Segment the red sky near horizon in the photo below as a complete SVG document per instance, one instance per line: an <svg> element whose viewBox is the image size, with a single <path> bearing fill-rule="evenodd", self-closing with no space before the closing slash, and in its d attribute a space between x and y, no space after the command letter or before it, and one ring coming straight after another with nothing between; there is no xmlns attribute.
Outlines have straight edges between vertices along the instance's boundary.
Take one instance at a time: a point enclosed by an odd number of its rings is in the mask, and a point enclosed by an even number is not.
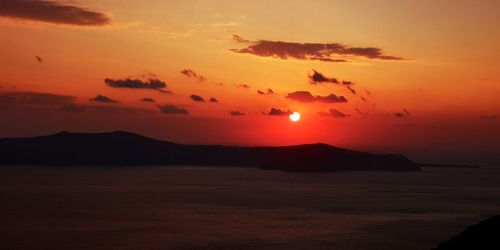
<svg viewBox="0 0 500 250"><path fill-rule="evenodd" d="M494 157L500 154L500 75L500 31L497 26L500 7L499 1L325 1L231 1L227 0L147 1L108 1L3 0L0 7L0 137L34 136L65 130L83 132L126 130L157 138L184 143L247 145L284 145L321 142L343 147L407 154L415 158L430 159L430 152L452 158ZM301 120L295 124L287 118L290 111L301 112Z"/></svg>

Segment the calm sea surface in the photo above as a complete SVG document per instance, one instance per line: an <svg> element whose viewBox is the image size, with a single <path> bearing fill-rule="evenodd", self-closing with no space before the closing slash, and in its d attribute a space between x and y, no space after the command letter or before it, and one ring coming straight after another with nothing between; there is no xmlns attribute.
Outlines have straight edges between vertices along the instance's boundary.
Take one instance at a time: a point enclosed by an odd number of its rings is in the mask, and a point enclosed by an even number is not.
<svg viewBox="0 0 500 250"><path fill-rule="evenodd" d="M142 167L126 168L108 167L16 167L2 166L0 170L0 249L271 249L379 249L383 250L428 249L460 232L467 226L493 215L500 214L500 168L488 167L477 169L427 168L417 173L368 172L296 173L239 168L185 167Z"/></svg>

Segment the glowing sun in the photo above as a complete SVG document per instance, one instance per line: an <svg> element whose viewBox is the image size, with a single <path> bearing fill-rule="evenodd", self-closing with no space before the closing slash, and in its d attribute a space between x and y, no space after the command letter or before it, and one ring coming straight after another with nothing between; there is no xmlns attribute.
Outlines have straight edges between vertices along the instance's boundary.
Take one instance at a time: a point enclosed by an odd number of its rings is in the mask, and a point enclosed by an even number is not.
<svg viewBox="0 0 500 250"><path fill-rule="evenodd" d="M293 113L289 115L289 119L294 122L296 122L300 120L301 116L299 112L293 112Z"/></svg>

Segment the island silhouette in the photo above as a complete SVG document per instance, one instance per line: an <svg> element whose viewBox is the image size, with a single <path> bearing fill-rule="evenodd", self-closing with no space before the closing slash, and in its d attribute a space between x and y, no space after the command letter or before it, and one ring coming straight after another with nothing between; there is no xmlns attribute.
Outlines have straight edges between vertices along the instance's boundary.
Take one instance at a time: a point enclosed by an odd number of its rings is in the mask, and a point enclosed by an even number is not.
<svg viewBox="0 0 500 250"><path fill-rule="evenodd" d="M0 139L0 165L45 165L68 166L82 165L89 166L145 166L158 165L181 166L238 166L277 170L310 172L327 171L372 170L383 171L421 171L420 166L402 155L390 154L385 155L354 151L340 148L321 143L290 146L270 147L253 147L210 145L187 145L153 139L129 132L118 131L107 133L72 133L64 131L56 134L27 138L8 138Z"/></svg>

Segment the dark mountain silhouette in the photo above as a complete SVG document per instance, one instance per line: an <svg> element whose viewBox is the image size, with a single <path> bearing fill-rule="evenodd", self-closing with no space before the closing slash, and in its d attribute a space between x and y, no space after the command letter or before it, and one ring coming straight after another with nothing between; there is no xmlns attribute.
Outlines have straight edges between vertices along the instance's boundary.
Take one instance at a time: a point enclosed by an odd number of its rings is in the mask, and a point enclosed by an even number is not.
<svg viewBox="0 0 500 250"><path fill-rule="evenodd" d="M351 170L419 171L420 167L402 155L380 155L343 149L324 144L312 144L278 147L250 147L195 145L185 145L152 139L131 133L118 131L109 133L73 133L63 132L52 135L29 138L12 138L0 139L0 164L19 165L111 165L128 166L151 165L192 165L215 166L241 166L290 171L326 171Z"/></svg>
<svg viewBox="0 0 500 250"><path fill-rule="evenodd" d="M453 237L448 241L442 243L436 248L433 249L435 250L490 250L488 249L495 250L500 249L500 242L499 238L500 234L500 215L497 215L481 222L479 224L471 226L457 236Z"/></svg>

